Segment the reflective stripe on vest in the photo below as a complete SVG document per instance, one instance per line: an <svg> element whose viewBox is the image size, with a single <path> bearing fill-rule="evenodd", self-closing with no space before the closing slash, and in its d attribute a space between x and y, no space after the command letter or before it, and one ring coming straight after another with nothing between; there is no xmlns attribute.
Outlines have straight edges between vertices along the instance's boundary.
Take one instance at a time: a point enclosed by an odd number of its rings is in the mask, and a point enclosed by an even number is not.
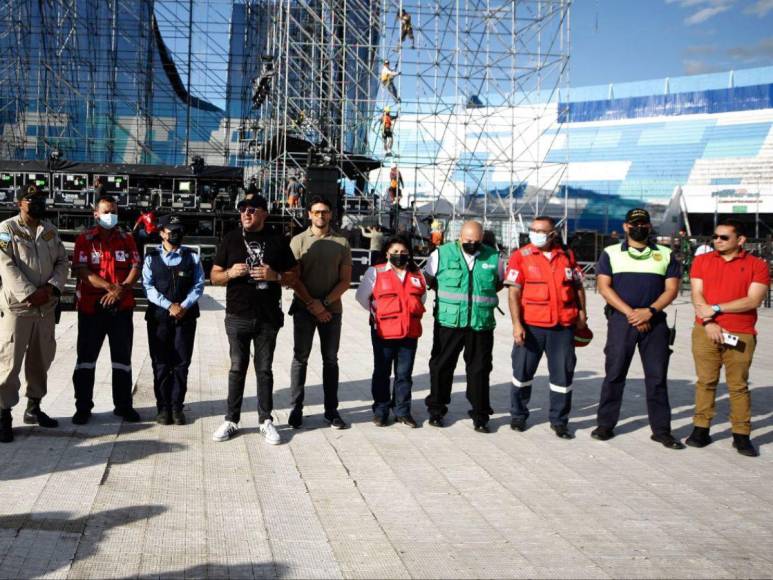
<svg viewBox="0 0 773 580"><path fill-rule="evenodd" d="M499 255L493 248L482 246L471 273L458 242L450 242L438 247L437 296L437 322L443 326L451 328L471 328L478 331L494 329L495 325L494 308L498 305L497 288L499 272Z"/></svg>

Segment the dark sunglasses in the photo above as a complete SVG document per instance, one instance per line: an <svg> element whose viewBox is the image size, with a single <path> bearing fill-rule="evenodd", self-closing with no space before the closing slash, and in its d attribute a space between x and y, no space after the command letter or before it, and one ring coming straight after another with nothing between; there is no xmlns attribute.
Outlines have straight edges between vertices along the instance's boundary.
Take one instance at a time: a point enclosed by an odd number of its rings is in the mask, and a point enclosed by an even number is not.
<svg viewBox="0 0 773 580"><path fill-rule="evenodd" d="M713 240L715 240L719 239L723 241L728 241L732 238L728 235L726 235L714 234L712 237Z"/></svg>
<svg viewBox="0 0 773 580"><path fill-rule="evenodd" d="M239 208L240 213L247 214L245 215L251 216L256 214L258 210L257 208L251 207L243 207Z"/></svg>

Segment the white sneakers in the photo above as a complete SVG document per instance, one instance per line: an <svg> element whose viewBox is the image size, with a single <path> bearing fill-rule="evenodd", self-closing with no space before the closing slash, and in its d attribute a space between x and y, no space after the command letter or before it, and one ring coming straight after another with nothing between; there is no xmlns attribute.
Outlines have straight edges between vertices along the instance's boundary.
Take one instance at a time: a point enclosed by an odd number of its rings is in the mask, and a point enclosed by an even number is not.
<svg viewBox="0 0 773 580"><path fill-rule="evenodd" d="M281 443L281 438L272 421L273 420L265 420L259 427L260 434L263 436L267 443L274 445L277 445Z"/></svg>
<svg viewBox="0 0 773 580"><path fill-rule="evenodd" d="M224 421L212 435L212 440L219 442L227 441L235 435L239 429L238 424L230 421ZM277 445L281 443L281 438L272 421L266 419L259 427L259 431L268 444Z"/></svg>
<svg viewBox="0 0 773 580"><path fill-rule="evenodd" d="M219 442L226 441L228 440L237 433L239 429L237 424L233 422L229 421L224 421L213 434L212 437L213 440Z"/></svg>

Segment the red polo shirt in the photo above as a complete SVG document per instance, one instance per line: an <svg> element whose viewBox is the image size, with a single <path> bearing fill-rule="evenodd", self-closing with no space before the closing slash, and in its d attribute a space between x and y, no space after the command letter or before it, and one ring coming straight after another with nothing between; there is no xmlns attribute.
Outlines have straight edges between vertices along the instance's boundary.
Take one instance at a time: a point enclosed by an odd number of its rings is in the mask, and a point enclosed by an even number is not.
<svg viewBox="0 0 773 580"><path fill-rule="evenodd" d="M770 277L767 263L762 259L754 256L742 250L738 256L729 261L725 260L716 250L696 257L691 269L690 277L703 280L703 294L709 304L720 304L746 297L752 283L770 285ZM756 334L755 326L757 318L757 309L739 313L721 313L715 317L716 323L729 332L745 334Z"/></svg>
<svg viewBox="0 0 773 580"><path fill-rule="evenodd" d="M108 237L104 239L100 237L100 228L95 227L80 235L76 240L73 255L73 267L86 266L94 273L110 283L118 284L124 281L133 268L139 268L139 255L133 237L117 228L111 230ZM95 314L98 301L106 292L78 279L76 291L76 305L78 310L88 314ZM131 310L135 304L132 292L127 290L122 297L118 306L118 310Z"/></svg>

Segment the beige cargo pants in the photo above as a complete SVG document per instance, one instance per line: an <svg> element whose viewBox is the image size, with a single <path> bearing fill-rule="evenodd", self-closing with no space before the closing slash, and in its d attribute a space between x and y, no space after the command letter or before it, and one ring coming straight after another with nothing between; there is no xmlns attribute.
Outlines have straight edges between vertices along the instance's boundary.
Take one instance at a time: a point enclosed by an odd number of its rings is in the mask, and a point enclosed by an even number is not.
<svg viewBox="0 0 773 580"><path fill-rule="evenodd" d="M47 393L47 373L53 361L56 352L55 329L55 315L53 311L44 316L16 316L4 310L0 310L0 409L10 409L19 402L20 374L23 362L27 388L26 397L40 399Z"/></svg>

